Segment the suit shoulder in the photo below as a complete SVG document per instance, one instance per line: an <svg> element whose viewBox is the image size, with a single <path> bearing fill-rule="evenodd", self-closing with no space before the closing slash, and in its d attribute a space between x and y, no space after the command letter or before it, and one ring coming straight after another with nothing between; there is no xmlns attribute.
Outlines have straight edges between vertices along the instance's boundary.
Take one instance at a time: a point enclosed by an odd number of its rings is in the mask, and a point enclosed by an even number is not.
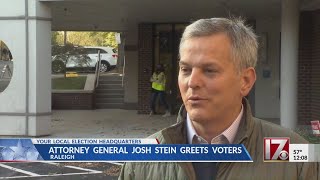
<svg viewBox="0 0 320 180"><path fill-rule="evenodd" d="M149 136L148 138L153 138L157 139L158 143L163 144L164 142L165 141L163 136L162 133L163 130L161 130Z"/></svg>
<svg viewBox="0 0 320 180"><path fill-rule="evenodd" d="M290 143L296 143L305 144L309 142L305 140L305 139L298 134L292 130L281 126L264 120L256 118L254 118L256 126L254 127L261 131L263 137L289 137L290 139Z"/></svg>
<svg viewBox="0 0 320 180"><path fill-rule="evenodd" d="M175 124L174 124L159 131L155 133L148 137L149 138L156 138L160 144L183 144L183 140L182 140L184 136L183 134L184 132L184 122L179 122Z"/></svg>

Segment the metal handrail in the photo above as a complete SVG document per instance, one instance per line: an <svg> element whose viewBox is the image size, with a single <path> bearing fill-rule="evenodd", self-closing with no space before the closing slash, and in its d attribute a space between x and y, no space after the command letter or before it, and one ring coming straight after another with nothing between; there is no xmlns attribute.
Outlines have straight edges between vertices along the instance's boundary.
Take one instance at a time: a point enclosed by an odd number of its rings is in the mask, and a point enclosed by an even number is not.
<svg viewBox="0 0 320 180"><path fill-rule="evenodd" d="M124 87L124 80L125 72L125 68L126 64L125 55L123 56L124 62L122 73L122 87Z"/></svg>
<svg viewBox="0 0 320 180"><path fill-rule="evenodd" d="M125 39L124 37L123 44L123 62L122 77L122 87L124 87L124 82L125 72L126 60L124 46L125 48Z"/></svg>

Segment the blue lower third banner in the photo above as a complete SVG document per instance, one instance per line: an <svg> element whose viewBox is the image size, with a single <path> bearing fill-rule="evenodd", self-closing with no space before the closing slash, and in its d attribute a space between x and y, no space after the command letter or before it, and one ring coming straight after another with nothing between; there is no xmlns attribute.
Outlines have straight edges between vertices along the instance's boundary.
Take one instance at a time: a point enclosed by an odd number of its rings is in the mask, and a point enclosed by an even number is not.
<svg viewBox="0 0 320 180"><path fill-rule="evenodd" d="M150 142L143 139L102 139L104 140L98 139L41 139L42 141L35 139L0 139L0 161L71 161L126 161L149 162L169 161L192 162L253 162L245 147L241 144L215 145L201 145L179 144L145 144L142 142ZM35 143L37 142L44 142L42 143Z"/></svg>

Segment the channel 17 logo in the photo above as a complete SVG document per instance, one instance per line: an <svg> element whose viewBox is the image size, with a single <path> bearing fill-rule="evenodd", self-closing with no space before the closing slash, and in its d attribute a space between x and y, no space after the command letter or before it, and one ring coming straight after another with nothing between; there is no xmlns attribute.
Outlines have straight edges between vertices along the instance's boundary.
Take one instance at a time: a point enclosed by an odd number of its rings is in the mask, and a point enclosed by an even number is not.
<svg viewBox="0 0 320 180"><path fill-rule="evenodd" d="M288 138L264 138L264 161L288 161L289 159L289 149L290 139Z"/></svg>

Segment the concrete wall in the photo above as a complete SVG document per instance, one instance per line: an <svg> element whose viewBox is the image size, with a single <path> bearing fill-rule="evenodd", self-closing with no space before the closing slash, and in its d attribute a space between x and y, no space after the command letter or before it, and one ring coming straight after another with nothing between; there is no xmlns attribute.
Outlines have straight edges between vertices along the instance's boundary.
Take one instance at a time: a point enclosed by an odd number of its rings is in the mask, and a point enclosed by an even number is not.
<svg viewBox="0 0 320 180"><path fill-rule="evenodd" d="M280 99L279 95L280 91L280 76L279 72L280 64L279 62L280 58L280 23L280 17L266 17L262 18L256 18L256 30L258 35L265 34L267 35L267 63L262 62L258 60L257 69L256 67L257 77L255 93L255 104L256 116L260 118L280 118ZM268 78L263 78L263 70L271 70L271 76Z"/></svg>
<svg viewBox="0 0 320 180"><path fill-rule="evenodd" d="M2 103L0 103L0 108L1 112L25 112L25 107L26 103L25 101L26 83L25 68L26 64L25 57L26 52L25 45L25 25L23 20L1 20L0 23L1 30L0 33L0 39L4 41L10 50L14 58L13 65L14 66L13 75L10 84L4 92L0 93L0 98ZM0 6L0 16L24 16L24 10L25 4L20 1L15 0L9 3L8 1L1 4L4 6ZM18 4L11 12L9 9L14 3ZM24 76L20 77L16 75L23 74Z"/></svg>
<svg viewBox="0 0 320 180"><path fill-rule="evenodd" d="M52 30L56 30L85 31L85 30L92 31L119 31L123 30L123 25L122 21L127 21L123 18L125 15L125 9L120 9L110 5L107 3L105 4L100 1L90 1L77 1L76 3L73 1L64 1L66 2L59 1L49 4L53 13L52 16Z"/></svg>
<svg viewBox="0 0 320 180"><path fill-rule="evenodd" d="M0 39L4 41L10 50L14 59L13 63L14 65L13 75L10 83L7 88L0 95L0 119L1 123L0 132L1 135L26 135L33 136L46 135L50 133L51 121L51 72L51 62L50 31L51 27L50 14L50 8L40 3L36 0L7 0L1 2L0 11L0 25L1 29L0 34Z"/></svg>
<svg viewBox="0 0 320 180"><path fill-rule="evenodd" d="M124 102L130 104L134 103L134 104L138 103L138 25L136 22L132 23L131 23L128 29L125 34L126 34L126 38L125 45L127 47L125 53L126 58L125 79L125 91Z"/></svg>

